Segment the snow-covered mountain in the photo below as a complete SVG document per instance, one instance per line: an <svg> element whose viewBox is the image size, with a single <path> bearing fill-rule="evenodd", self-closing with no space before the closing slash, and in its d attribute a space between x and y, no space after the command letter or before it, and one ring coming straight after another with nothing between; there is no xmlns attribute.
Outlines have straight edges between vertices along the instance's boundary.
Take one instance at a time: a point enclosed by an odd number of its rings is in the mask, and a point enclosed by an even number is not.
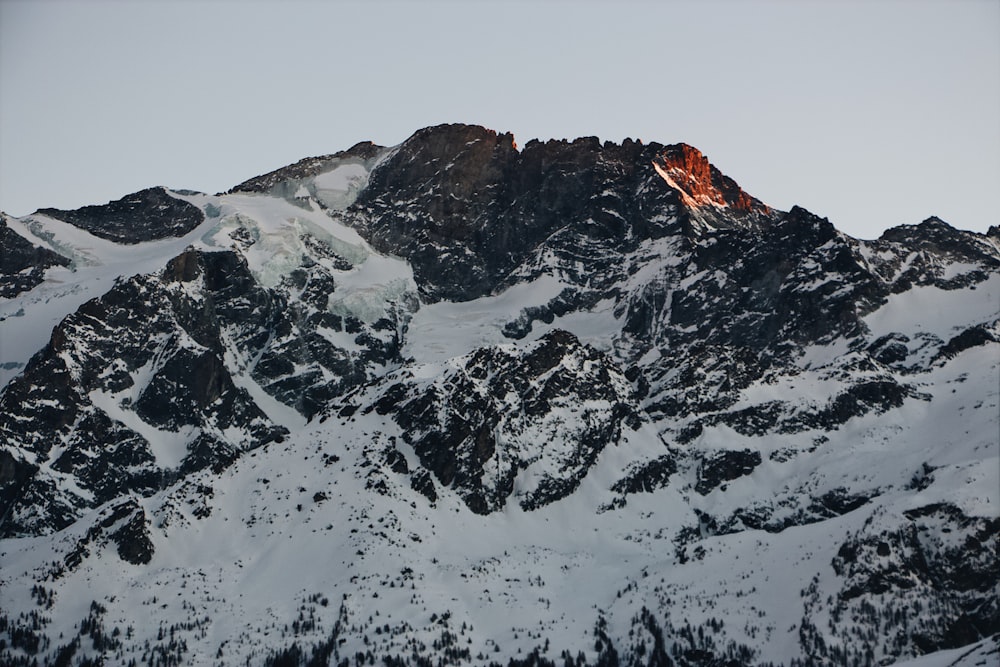
<svg viewBox="0 0 1000 667"><path fill-rule="evenodd" d="M364 142L340 153L301 161L215 195L153 187L109 204L0 220L0 665L252 664L747 665L997 664L1000 651L1000 232L962 232L935 218L889 230L875 242L852 239L807 210L777 211L749 195L691 146L585 140L514 143L513 137L470 125L428 127L391 149Z"/></svg>

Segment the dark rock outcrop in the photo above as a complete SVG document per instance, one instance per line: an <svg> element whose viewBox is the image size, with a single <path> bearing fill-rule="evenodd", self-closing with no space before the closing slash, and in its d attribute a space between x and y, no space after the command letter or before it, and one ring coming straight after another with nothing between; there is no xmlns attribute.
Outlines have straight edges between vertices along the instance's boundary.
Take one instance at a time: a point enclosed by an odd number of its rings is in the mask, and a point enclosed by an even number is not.
<svg viewBox="0 0 1000 667"><path fill-rule="evenodd" d="M759 452L748 450L723 450L705 456L698 470L698 480L694 489L700 494L704 495L727 482L751 474L756 467L761 464L762 458Z"/></svg>
<svg viewBox="0 0 1000 667"><path fill-rule="evenodd" d="M198 207L172 196L161 186L139 191L103 205L86 206L75 210L63 210L51 208L39 209L38 213L58 219L85 230L98 237L119 243L130 244L181 236L192 230L204 221L204 215Z"/></svg>
<svg viewBox="0 0 1000 667"><path fill-rule="evenodd" d="M931 285L947 290L957 289L982 282L1000 269L1000 259L996 255L996 246L988 241L990 237L959 230L936 217L931 217L917 225L903 225L886 230L878 240L868 244L873 251L873 268L890 283L892 293L901 293L914 286ZM954 264L967 265L969 270L950 276L947 266ZM880 259L880 253L885 253L889 259Z"/></svg>
<svg viewBox="0 0 1000 667"><path fill-rule="evenodd" d="M385 387L367 410L391 416L403 429L403 436L419 458L422 466L433 473L438 483L457 492L474 512L485 514L501 509L513 492L515 477L540 460L546 461L546 469L560 470L559 474L544 473L536 485L522 493L518 500L524 509L534 509L569 495L578 485L604 448L619 442L624 428L638 428L640 421L628 381L608 357L559 329L522 349L508 346L481 348L428 384L406 379L405 374ZM413 488L434 500L433 486L417 474L413 476Z"/></svg>
<svg viewBox="0 0 1000 667"><path fill-rule="evenodd" d="M881 664L1000 635L996 568L1000 524L989 512L995 396L984 388L1000 328L992 303L1000 262L1000 230L961 233L937 218L887 231L877 242L853 240L805 209L777 212L749 195L691 146L601 142L592 137L515 145L512 136L473 126L448 125L422 129L393 149L365 142L339 153L311 158L246 181L231 192L258 196L204 197L212 227L190 249L106 286L98 283L125 253L92 254L94 272L46 271L72 264L0 224L0 300L6 316L37 316L69 303L43 348L0 393L0 537L15 569L4 568L0 620L0 663L24 664L114 661L184 662L184 642L222 662L302 663L321 632L309 663L418 661L455 662L510 658L510 664L548 665L556 654L547 636L574 638L567 615L583 602L601 610L588 653L560 655L565 663L740 665L787 659L792 664ZM202 213L160 187L103 206L40 211L121 244L184 236L201 224ZM46 628L73 628L65 612L86 580L100 589L77 638L52 650ZM57 225L38 216L22 223L50 247L77 256ZM500 579L534 563L580 590L550 596L541 577ZM108 635L100 624L107 603L115 623L140 606L150 622ZM525 614L509 632L477 614L497 602ZM247 596L228 596L243 579L264 574L290 586L249 586ZM204 544L158 555L160 546L201 536L221 530ZM318 547L317 566L285 573L287 563ZM775 579L807 586L800 593L757 589ZM616 597L610 582L589 586L589 576L619 578ZM205 633L219 613L238 621ZM168 586L181 611L156 599ZM942 405L956 426L933 424ZM171 242L141 248L150 257ZM253 599L262 589L283 599ZM257 543L271 556L252 558ZM330 591L342 602L326 610Z"/></svg>

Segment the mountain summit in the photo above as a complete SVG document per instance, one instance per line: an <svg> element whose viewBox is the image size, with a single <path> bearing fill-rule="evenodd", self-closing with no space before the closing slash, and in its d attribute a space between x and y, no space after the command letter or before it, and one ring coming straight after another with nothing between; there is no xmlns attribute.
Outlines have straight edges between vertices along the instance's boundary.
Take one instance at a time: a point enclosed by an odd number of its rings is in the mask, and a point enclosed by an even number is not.
<svg viewBox="0 0 1000 667"><path fill-rule="evenodd" d="M468 124L422 128L397 147L365 143L274 170L215 195L153 187L104 205L0 219L0 663L13 665L178 664L321 665L767 665L980 664L997 656L1000 614L996 566L1000 542L1000 368L1000 238L955 229L937 218L888 230L876 242L853 239L805 208L777 211L745 192L690 145L582 140L515 143L513 136Z"/></svg>

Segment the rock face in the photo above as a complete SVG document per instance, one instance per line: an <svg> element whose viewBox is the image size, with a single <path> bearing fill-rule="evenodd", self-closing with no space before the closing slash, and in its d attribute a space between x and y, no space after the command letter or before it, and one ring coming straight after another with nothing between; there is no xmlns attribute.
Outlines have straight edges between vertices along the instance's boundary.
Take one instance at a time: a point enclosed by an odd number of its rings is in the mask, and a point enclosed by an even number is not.
<svg viewBox="0 0 1000 667"><path fill-rule="evenodd" d="M740 451L722 451L705 458L699 471L698 481L694 490L703 495L724 483L752 473L762 460L759 452L748 450Z"/></svg>
<svg viewBox="0 0 1000 667"><path fill-rule="evenodd" d="M468 357L456 359L430 383L394 377L367 410L390 415L401 427L404 440L412 447L423 468L433 473L439 485L455 490L473 513L484 514L502 509L513 494L522 508L529 511L571 495L605 447L617 446L625 430L638 428L641 422L630 383L607 356L583 344L572 334L557 329L528 347L509 346L481 348ZM515 480L526 471L533 474L533 482L520 484L515 494Z"/></svg>
<svg viewBox="0 0 1000 667"><path fill-rule="evenodd" d="M143 190L103 205L86 207L70 211L50 208L41 209L37 212L61 220L87 231L98 237L125 244L131 244L180 236L197 227L205 219L201 209L170 195L162 186Z"/></svg>
<svg viewBox="0 0 1000 667"><path fill-rule="evenodd" d="M720 220L750 216L767 216L771 212L769 208L741 189L737 183L720 172L717 168L710 164L706 157L694 147L684 144L667 146L654 162L659 173L676 187L688 208L696 211L705 207L717 209L730 209L727 216L719 215Z"/></svg>
<svg viewBox="0 0 1000 667"><path fill-rule="evenodd" d="M54 266L69 266L70 260L46 248L35 245L9 228L6 216L0 215L0 246L4 250L0 256L0 297L10 299L39 285L44 279L45 270Z"/></svg>
<svg viewBox="0 0 1000 667"><path fill-rule="evenodd" d="M80 511L132 491L145 495L165 486L183 472L230 463L241 449L252 448L281 437L286 430L271 423L245 390L236 386L223 358L227 351L221 336L227 318L239 312L244 326L266 317L272 305L268 294L254 285L244 264L232 253L203 254L192 251L174 258L162 273L120 281L105 296L88 302L53 330L49 343L32 360L25 372L13 380L1 397L0 433L4 441L19 446L3 451L5 473L0 481L5 533L58 531L79 516ZM67 477L75 482L69 489L59 483ZM130 412L139 418L130 428Z"/></svg>
<svg viewBox="0 0 1000 667"><path fill-rule="evenodd" d="M925 286L932 285L941 289L956 289L981 282L999 267L995 253L996 245L990 236L971 238L934 216L917 225L905 225L889 229L873 245L875 259L885 251L892 258L887 261L875 261L876 269L885 277L891 276L891 292L901 293L915 286ZM954 264L966 264L973 270L952 276L947 267Z"/></svg>
<svg viewBox="0 0 1000 667"><path fill-rule="evenodd" d="M391 149L368 142L269 172L216 196L155 188L103 205L0 220L0 321L37 324L37 351L0 394L0 664L123 663L368 664L872 665L962 646L968 662L988 658L1000 631L997 520L1000 233L962 232L935 218L860 242L802 207L778 212L747 193L691 146L579 140L515 143L511 135L464 124L425 128ZM80 235L52 217L106 239L78 247Z"/></svg>
<svg viewBox="0 0 1000 667"><path fill-rule="evenodd" d="M628 253L645 240L659 238L693 223L694 218L750 227L765 225L776 216L769 207L747 195L697 153L697 175L685 182L690 186L700 177L707 183L696 193L712 192L710 201L694 203L683 190L667 188L653 166L698 152L686 146L646 145L629 140L620 145L599 142L595 137L566 141L530 142L518 151L511 134L498 134L477 126L453 125L429 128L416 133L373 172L370 184L359 198L356 222L376 248L409 259L425 299L467 300L492 293L505 285L503 278L531 258L548 250L568 260L584 248ZM716 207L732 207L728 215L716 212Z"/></svg>
<svg viewBox="0 0 1000 667"><path fill-rule="evenodd" d="M934 504L906 511L906 521L893 531L878 533L863 531L853 536L841 546L832 562L834 570L845 579L830 615L848 653L862 653L846 636L851 617L871 615L871 606L867 608L863 601L877 599L887 602L881 611L881 645L867 650L891 655L901 640L911 644L912 652L923 653L946 648L956 648L972 643L994 631L1000 624L1000 612L991 580L995 581L996 559L1000 552L1000 519L971 518L958 508L947 504ZM910 626L908 632L896 634L894 648L887 639L900 627ZM963 541L958 543L948 538L955 533L962 534Z"/></svg>
<svg viewBox="0 0 1000 667"><path fill-rule="evenodd" d="M4 533L45 532L64 527L80 510L130 491L146 495L188 472L206 467L224 467L242 451L283 437L287 430L269 419L246 389L234 382L233 373L246 373L262 390L309 419L333 398L366 381L373 370L398 357L396 325L383 318L370 326L355 317L329 313L325 303L334 283L319 264L293 271L283 289L268 289L257 283L241 255L229 251L207 253L191 249L170 260L161 273L121 280L106 295L87 303L53 330L50 342L0 396L0 435L17 449L3 451L5 472L0 479ZM56 491L58 476L68 476L86 493ZM323 332L345 333L353 342L348 352ZM41 503L39 498L48 494L61 497L59 503ZM297 303L289 303L289 288L298 291ZM321 304L310 301L312 289L321 294ZM53 451L53 442L66 443Z"/></svg>

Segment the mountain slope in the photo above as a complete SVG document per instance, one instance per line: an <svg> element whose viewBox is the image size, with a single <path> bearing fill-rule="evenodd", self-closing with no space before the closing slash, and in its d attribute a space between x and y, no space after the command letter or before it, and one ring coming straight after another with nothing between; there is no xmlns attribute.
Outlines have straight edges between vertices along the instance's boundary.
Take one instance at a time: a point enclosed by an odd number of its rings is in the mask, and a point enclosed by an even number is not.
<svg viewBox="0 0 1000 667"><path fill-rule="evenodd" d="M2 388L0 398L0 662L7 664L329 664L364 662L466 664L880 664L912 658L969 665L999 650L1000 452L1000 237L957 230L935 218L859 242L803 208L779 212L748 195L691 146L575 140L515 144L511 135L460 125L425 128L395 148L368 143L276 170L216 196L154 188L103 206L4 219L5 292L0 301Z"/></svg>

